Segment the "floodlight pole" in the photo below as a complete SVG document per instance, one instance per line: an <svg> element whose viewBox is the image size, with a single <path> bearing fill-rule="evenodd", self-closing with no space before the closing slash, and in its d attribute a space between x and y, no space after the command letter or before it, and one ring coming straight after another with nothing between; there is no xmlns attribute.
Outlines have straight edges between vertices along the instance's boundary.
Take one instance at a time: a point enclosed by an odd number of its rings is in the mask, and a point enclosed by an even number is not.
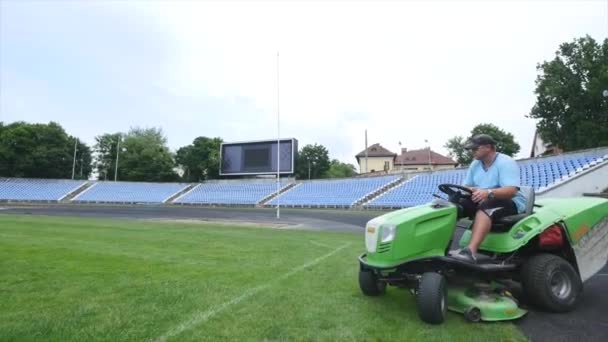
<svg viewBox="0 0 608 342"><path fill-rule="evenodd" d="M120 149L119 148L120 143L120 139L119 137L117 144L117 153L115 169L115 183L117 180L117 175L118 165Z"/></svg>
<svg viewBox="0 0 608 342"><path fill-rule="evenodd" d="M280 217L280 193L279 195L280 189L280 120L279 97L279 53L277 50L277 185L276 183L277 191L277 199L276 218L279 219Z"/></svg>
<svg viewBox="0 0 608 342"><path fill-rule="evenodd" d="M73 180L75 175L75 164L76 160L77 144L78 140L79 139L75 138L74 150L73 159L72 177L72 181Z"/></svg>

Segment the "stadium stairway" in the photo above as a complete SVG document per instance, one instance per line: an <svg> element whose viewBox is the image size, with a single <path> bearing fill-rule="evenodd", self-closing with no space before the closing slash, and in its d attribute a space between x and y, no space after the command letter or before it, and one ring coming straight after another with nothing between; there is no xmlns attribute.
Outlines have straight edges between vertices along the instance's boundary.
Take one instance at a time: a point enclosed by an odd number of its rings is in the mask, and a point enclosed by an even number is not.
<svg viewBox="0 0 608 342"><path fill-rule="evenodd" d="M164 203L169 203L167 204L173 203L173 201L186 194L195 188L198 184L199 183L194 183L188 185L184 188L172 195L163 202Z"/></svg>
<svg viewBox="0 0 608 342"><path fill-rule="evenodd" d="M302 183L293 182L295 183L291 183L286 186L281 188L278 192L275 192L260 201L256 204L256 207L264 207L267 203L271 201L278 196L296 187Z"/></svg>
<svg viewBox="0 0 608 342"><path fill-rule="evenodd" d="M85 182L83 185L71 192L64 196L59 202L65 203L69 203L70 202L77 196L88 189L89 188L95 183L93 182Z"/></svg>
<svg viewBox="0 0 608 342"><path fill-rule="evenodd" d="M380 188L368 194L354 203L352 207L354 209L364 209L364 205L379 196L399 186L410 179L407 177L399 178L392 182L387 184Z"/></svg>

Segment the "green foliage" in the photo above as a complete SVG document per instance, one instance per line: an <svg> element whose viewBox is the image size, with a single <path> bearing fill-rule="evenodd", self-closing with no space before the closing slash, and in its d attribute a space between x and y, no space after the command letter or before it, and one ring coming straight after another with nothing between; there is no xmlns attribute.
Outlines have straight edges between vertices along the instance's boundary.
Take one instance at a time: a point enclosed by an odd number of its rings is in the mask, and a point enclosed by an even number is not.
<svg viewBox="0 0 608 342"><path fill-rule="evenodd" d="M91 148L87 145L79 140L78 139L77 145L75 166L74 169L74 179L88 179L93 169L92 163L93 159L92 157ZM70 141L74 141L75 137L70 137ZM72 154L72 158L74 157Z"/></svg>
<svg viewBox="0 0 608 342"><path fill-rule="evenodd" d="M111 134L108 133L95 137L96 143L94 146L95 158L95 167L97 170L99 180L112 180L114 179L116 156L118 141L122 140L122 133L115 133Z"/></svg>
<svg viewBox="0 0 608 342"><path fill-rule="evenodd" d="M116 163L116 152L119 151L118 162L118 180L129 181L138 181L161 182L176 181L179 177L173 169L174 165L173 157L167 146L167 141L160 128L132 128L127 134L118 133L112 134L106 134L96 137L95 151L97 155L96 162L99 172L99 179L113 180Z"/></svg>
<svg viewBox="0 0 608 342"><path fill-rule="evenodd" d="M329 170L325 174L325 178L342 178L353 177L356 173L356 169L354 165L347 163L343 163L336 159L333 159L330 163Z"/></svg>
<svg viewBox="0 0 608 342"><path fill-rule="evenodd" d="M515 141L514 137L511 133L507 132L492 124L485 123L476 125L471 131L469 136L466 139L461 136L456 136L448 140L444 146L449 151L449 155L453 158L461 165L469 165L473 159L471 152L466 150L464 147L468 139L479 134L487 134L493 137L497 142L497 151L510 156L516 155L520 150L520 145Z"/></svg>
<svg viewBox="0 0 608 342"><path fill-rule="evenodd" d="M468 165L472 160L472 155L464 147L467 139L460 136L456 136L449 139L444 146L449 152L449 155L456 160L458 164L463 165Z"/></svg>
<svg viewBox="0 0 608 342"><path fill-rule="evenodd" d="M565 150L574 150L608 145L608 99L602 95L603 91L608 90L608 39L604 39L603 44L598 44L590 35L560 45L553 60L544 62L536 67L539 72L536 82L536 102L528 117L538 119L537 128L542 138Z"/></svg>
<svg viewBox="0 0 608 342"><path fill-rule="evenodd" d="M219 179L220 155L219 157L220 145L224 141L220 138L197 137L192 144L182 147L176 152L176 161L177 165L183 168L184 173L182 179L189 182L198 182L207 179Z"/></svg>
<svg viewBox="0 0 608 342"><path fill-rule="evenodd" d="M496 147L498 152L511 156L516 155L520 150L520 146L515 140L513 134L507 132L492 124L480 124L475 126L471 132L471 136L482 134L487 134L493 137L497 141L497 145Z"/></svg>
<svg viewBox="0 0 608 342"><path fill-rule="evenodd" d="M60 125L54 122L46 124L32 124L24 122L15 122L8 125L0 124L0 176L7 177L48 178L57 178L62 179L71 178L72 174L74 144L75 138L68 135ZM87 178L91 171L90 163L91 159L90 149L85 144L80 142L78 146L77 163L82 159L83 178Z"/></svg>
<svg viewBox="0 0 608 342"><path fill-rule="evenodd" d="M330 168L330 163L328 150L323 145L315 144L313 145L309 144L300 149L296 163L296 178L301 179L316 179L324 177Z"/></svg>

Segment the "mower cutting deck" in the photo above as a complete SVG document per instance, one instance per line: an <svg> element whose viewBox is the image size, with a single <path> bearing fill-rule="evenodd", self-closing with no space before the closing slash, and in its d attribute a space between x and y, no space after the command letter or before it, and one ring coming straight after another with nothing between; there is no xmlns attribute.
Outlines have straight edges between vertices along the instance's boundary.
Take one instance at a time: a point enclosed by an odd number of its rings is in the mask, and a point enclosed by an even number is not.
<svg viewBox="0 0 608 342"><path fill-rule="evenodd" d="M438 188L449 196L448 200L439 199L424 205L399 210L377 217L367 223L365 236L367 252L359 257L359 285L364 295L375 296L383 294L388 286L409 288L416 297L418 315L424 322L436 324L443 322L448 309L462 314L469 321L492 321L518 319L527 312L521 308L507 285L514 282L519 284L535 306L554 312L566 312L574 309L586 280L601 269L608 258L608 200L589 197L535 201L533 189L525 188L528 205L525 213L508 217L496 223L480 247L476 262L469 262L449 256L448 251L456 226L466 218L462 203L470 198L466 188L457 185L443 184ZM459 244L464 247L470 238L470 230L462 236Z"/></svg>

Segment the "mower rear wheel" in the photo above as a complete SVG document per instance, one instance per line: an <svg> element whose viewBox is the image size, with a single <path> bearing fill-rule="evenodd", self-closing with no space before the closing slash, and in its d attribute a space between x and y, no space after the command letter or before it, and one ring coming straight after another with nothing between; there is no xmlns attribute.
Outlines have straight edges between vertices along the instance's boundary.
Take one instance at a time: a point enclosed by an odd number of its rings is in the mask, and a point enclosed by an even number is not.
<svg viewBox="0 0 608 342"><path fill-rule="evenodd" d="M539 254L532 257L523 264L522 271L522 285L528 299L539 307L546 310L559 313L571 311L576 306L579 295L582 289L582 283L578 274L572 265L564 259L556 255L550 254Z"/></svg>
<svg viewBox="0 0 608 342"><path fill-rule="evenodd" d="M433 272L427 272L422 275L419 285L416 298L417 310L420 319L425 322L431 324L439 324L444 321L447 311L447 287L445 278L440 274Z"/></svg>
<svg viewBox="0 0 608 342"><path fill-rule="evenodd" d="M386 282L380 281L375 273L369 271L359 270L359 284L360 288L365 295L370 296L378 296L384 294L386 290L386 286L387 286Z"/></svg>

